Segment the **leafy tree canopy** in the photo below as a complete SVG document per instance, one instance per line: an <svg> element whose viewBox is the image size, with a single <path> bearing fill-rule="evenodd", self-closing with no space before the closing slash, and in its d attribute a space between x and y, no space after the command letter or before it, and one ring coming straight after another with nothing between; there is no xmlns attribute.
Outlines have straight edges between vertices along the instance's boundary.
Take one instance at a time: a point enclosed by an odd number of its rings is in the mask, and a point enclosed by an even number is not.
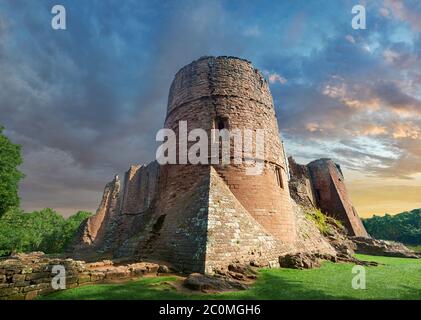
<svg viewBox="0 0 421 320"><path fill-rule="evenodd" d="M46 253L61 253L71 243L80 224L92 214L88 212L80 211L66 220L59 214L51 209L47 208L40 211L35 211L31 213L25 213L18 209L14 209L7 212L4 216L0 218L0 255L7 255L14 251L19 252L42 251Z"/></svg>
<svg viewBox="0 0 421 320"><path fill-rule="evenodd" d="M421 245L421 209L416 209L409 212L404 212L393 216L388 214L382 217L376 215L371 218L363 220L364 226L369 234L378 239L391 240L414 245Z"/></svg>
<svg viewBox="0 0 421 320"><path fill-rule="evenodd" d="M12 143L3 133L4 128L0 125L0 217L8 210L14 207L19 207L18 185L20 180L25 176L16 168L22 163L21 150L21 146Z"/></svg>

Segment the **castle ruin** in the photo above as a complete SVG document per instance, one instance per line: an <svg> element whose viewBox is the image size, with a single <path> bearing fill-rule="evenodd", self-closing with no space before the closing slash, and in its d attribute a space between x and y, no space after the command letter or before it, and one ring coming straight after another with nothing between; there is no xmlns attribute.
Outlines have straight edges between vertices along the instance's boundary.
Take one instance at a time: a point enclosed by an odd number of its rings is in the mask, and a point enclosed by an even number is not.
<svg viewBox="0 0 421 320"><path fill-rule="evenodd" d="M96 215L89 218L82 228L74 250L76 254L89 254L114 258L129 257L134 259L164 262L181 271L211 273L232 263L252 263L256 265L279 265L278 257L283 254L297 252L312 252L334 255L336 251L316 227L305 215L305 206L319 207L324 213L342 221L351 235L368 236L348 197L340 169L330 160L321 159L306 166L299 165L290 159L291 179L280 135L272 98L266 80L247 60L231 57L203 57L182 68L176 75L170 89L164 127L179 132L179 121L187 121L188 131L198 128L204 129L210 136L212 129L265 129L265 156L259 160L264 166L260 175L246 175L248 163L234 164L172 164L160 165L155 161L147 165L134 165L126 172L123 185L118 176L105 187L104 194ZM289 191L291 182L294 190Z"/></svg>
<svg viewBox="0 0 421 320"><path fill-rule="evenodd" d="M295 200L305 206L313 206L320 209L323 213L343 223L347 231L349 236L369 237L350 199L346 188L342 171L339 165L335 163L330 159L320 159L313 161L306 165L297 164L293 158L289 156L289 166L291 174L290 186L295 190L291 193L295 198Z"/></svg>

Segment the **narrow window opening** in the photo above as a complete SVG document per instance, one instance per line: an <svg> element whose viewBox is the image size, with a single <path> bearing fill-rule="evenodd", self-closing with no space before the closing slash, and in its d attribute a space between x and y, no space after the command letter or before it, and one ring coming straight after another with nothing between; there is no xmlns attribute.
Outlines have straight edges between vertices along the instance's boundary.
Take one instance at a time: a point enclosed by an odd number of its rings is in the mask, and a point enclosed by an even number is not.
<svg viewBox="0 0 421 320"><path fill-rule="evenodd" d="M276 167L275 169L277 181L279 187L283 189L284 189L283 181L282 176L282 172L280 167Z"/></svg>
<svg viewBox="0 0 421 320"><path fill-rule="evenodd" d="M223 120L222 119L218 119L218 129L221 130L225 129L225 124Z"/></svg>
<svg viewBox="0 0 421 320"><path fill-rule="evenodd" d="M321 196L320 191L319 189L314 190L316 191L316 195L317 201L320 201L321 200Z"/></svg>
<svg viewBox="0 0 421 320"><path fill-rule="evenodd" d="M215 118L214 124L214 128L219 130L228 129L228 118L224 117L219 117L219 116Z"/></svg>
<svg viewBox="0 0 421 320"><path fill-rule="evenodd" d="M215 131L213 132L212 139L213 142L217 142L216 139L216 132L215 132L217 129L220 133L223 130L229 130L229 123L228 118L224 117L219 117L218 115L213 121L213 129L215 129Z"/></svg>

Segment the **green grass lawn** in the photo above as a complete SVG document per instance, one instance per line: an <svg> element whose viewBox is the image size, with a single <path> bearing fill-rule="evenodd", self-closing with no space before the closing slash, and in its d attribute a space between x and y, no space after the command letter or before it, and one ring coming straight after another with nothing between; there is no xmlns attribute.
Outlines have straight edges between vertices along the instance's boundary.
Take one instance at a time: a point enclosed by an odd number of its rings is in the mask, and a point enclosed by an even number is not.
<svg viewBox="0 0 421 320"><path fill-rule="evenodd" d="M261 269L259 278L250 289L244 291L228 292L217 294L188 294L176 291L167 283L177 281L177 277L164 277L146 278L121 284L103 284L93 285L57 292L40 298L44 299L177 299L290 299L294 300L303 299L416 299L421 300L421 260L358 255L359 259L379 262L383 264L376 267L366 267L366 290L356 290L352 288L351 283L352 279L355 275L352 271L353 264L324 262L321 268L308 270L278 269Z"/></svg>

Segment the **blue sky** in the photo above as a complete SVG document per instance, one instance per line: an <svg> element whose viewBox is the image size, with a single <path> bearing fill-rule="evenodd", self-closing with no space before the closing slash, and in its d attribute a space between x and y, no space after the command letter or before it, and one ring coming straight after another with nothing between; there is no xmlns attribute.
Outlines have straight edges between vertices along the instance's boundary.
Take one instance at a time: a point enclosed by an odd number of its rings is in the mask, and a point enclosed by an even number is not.
<svg viewBox="0 0 421 320"><path fill-rule="evenodd" d="M23 205L28 211L49 206L69 215L79 209L95 209L105 182L135 163L146 163L153 160L156 146L154 137L164 121L169 86L179 68L204 55L232 55L248 59L267 76L274 99L279 123L287 152L303 163L321 157L332 157L344 167L350 190L359 210L365 214L372 213L396 212L421 205L421 2L416 0L336 1L152 1L71 0L64 1L0 0L0 122L12 140L23 145L25 179L20 187ZM51 28L51 7L56 4L63 4L67 11L67 31L56 31ZM367 30L353 30L351 9L356 4L365 4L367 12ZM401 193L391 192L398 186Z"/></svg>

